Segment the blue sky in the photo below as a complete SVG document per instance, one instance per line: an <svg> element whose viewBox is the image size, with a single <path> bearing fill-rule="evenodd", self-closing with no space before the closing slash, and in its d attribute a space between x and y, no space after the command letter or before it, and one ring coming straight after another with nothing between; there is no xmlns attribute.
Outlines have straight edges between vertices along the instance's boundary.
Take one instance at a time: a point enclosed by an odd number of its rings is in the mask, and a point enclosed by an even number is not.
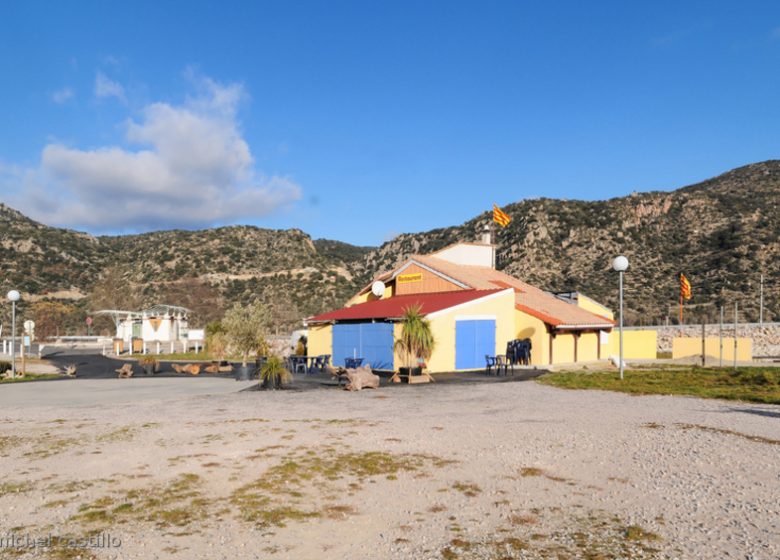
<svg viewBox="0 0 780 560"><path fill-rule="evenodd" d="M458 224L492 207L531 197L602 199L645 190L671 189L711 177L739 165L778 157L780 146L780 2L419 2L405 1L371 2L44 2L4 2L0 22L0 199L43 222L101 233L245 223L277 228L299 227L313 236L376 245L396 234Z"/></svg>

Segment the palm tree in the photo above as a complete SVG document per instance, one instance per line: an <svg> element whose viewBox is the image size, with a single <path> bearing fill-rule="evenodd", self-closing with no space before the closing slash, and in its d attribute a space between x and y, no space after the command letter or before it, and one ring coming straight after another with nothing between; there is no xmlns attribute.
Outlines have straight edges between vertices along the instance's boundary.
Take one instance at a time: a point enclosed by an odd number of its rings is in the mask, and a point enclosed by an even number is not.
<svg viewBox="0 0 780 560"><path fill-rule="evenodd" d="M402 326L401 336L395 342L395 347L404 357L411 374L412 367L417 360L427 361L431 356L435 346L435 340L431 328L430 321L422 313L420 304L415 304L404 309L404 314L401 322Z"/></svg>

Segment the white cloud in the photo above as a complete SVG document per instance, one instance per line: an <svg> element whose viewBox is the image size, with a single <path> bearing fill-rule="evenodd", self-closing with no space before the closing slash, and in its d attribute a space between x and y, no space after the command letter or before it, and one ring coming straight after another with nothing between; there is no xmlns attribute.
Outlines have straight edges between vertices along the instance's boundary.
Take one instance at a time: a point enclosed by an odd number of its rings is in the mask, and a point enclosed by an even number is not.
<svg viewBox="0 0 780 560"><path fill-rule="evenodd" d="M96 97L100 98L111 97L115 97L122 102L126 102L125 94L123 86L119 83L110 79L101 72L97 72L95 80L94 93Z"/></svg>
<svg viewBox="0 0 780 560"><path fill-rule="evenodd" d="M73 98L74 94L73 90L69 87L65 87L52 93L52 100L58 104L62 104Z"/></svg>
<svg viewBox="0 0 780 560"><path fill-rule="evenodd" d="M267 177L256 171L249 146L242 137L237 118L238 105L244 94L243 88L235 84L224 86L203 77L197 83L200 93L181 104L153 103L143 108L137 120L129 119L125 124L126 141L134 150L119 145L84 150L53 142L43 148L39 168L23 169L6 166L4 184L16 184L17 195L9 201L12 205L45 223L86 228L95 231L141 230L178 227L193 228L259 218L300 197L300 188L290 179L277 176Z"/></svg>

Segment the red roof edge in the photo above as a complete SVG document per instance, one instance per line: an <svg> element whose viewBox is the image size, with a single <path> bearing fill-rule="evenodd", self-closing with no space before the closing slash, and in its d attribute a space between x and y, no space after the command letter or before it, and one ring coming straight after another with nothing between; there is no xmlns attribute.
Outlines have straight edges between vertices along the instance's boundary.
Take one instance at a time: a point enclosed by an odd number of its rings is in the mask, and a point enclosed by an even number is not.
<svg viewBox="0 0 780 560"><path fill-rule="evenodd" d="M515 307L518 310L528 314L541 320L544 322L553 326L557 326L563 324L563 322L551 316L544 313L538 311L525 305L516 303Z"/></svg>

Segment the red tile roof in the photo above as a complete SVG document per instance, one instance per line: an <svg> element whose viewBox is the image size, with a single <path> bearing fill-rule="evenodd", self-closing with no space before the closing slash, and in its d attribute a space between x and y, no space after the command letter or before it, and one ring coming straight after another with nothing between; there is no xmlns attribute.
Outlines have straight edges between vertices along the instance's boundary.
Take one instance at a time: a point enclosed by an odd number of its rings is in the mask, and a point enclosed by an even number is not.
<svg viewBox="0 0 780 560"><path fill-rule="evenodd" d="M498 289L491 290L463 290L433 293L403 295L363 303L333 311L309 318L306 322L313 323L352 320L383 319L399 319L408 307L416 304L421 306L421 313L428 314L478 299L504 290Z"/></svg>
<svg viewBox="0 0 780 560"><path fill-rule="evenodd" d="M470 288L476 290L492 289L497 286L503 288L514 288L516 296L516 308L533 316L556 328L589 327L597 326L607 329L614 327L615 321L586 310L572 303L564 301L551 294L502 272L489 267L456 264L430 255L413 255L404 264L414 261L465 284ZM393 271L380 275L379 279L385 280L392 277ZM360 292L364 293L370 288L370 284Z"/></svg>

